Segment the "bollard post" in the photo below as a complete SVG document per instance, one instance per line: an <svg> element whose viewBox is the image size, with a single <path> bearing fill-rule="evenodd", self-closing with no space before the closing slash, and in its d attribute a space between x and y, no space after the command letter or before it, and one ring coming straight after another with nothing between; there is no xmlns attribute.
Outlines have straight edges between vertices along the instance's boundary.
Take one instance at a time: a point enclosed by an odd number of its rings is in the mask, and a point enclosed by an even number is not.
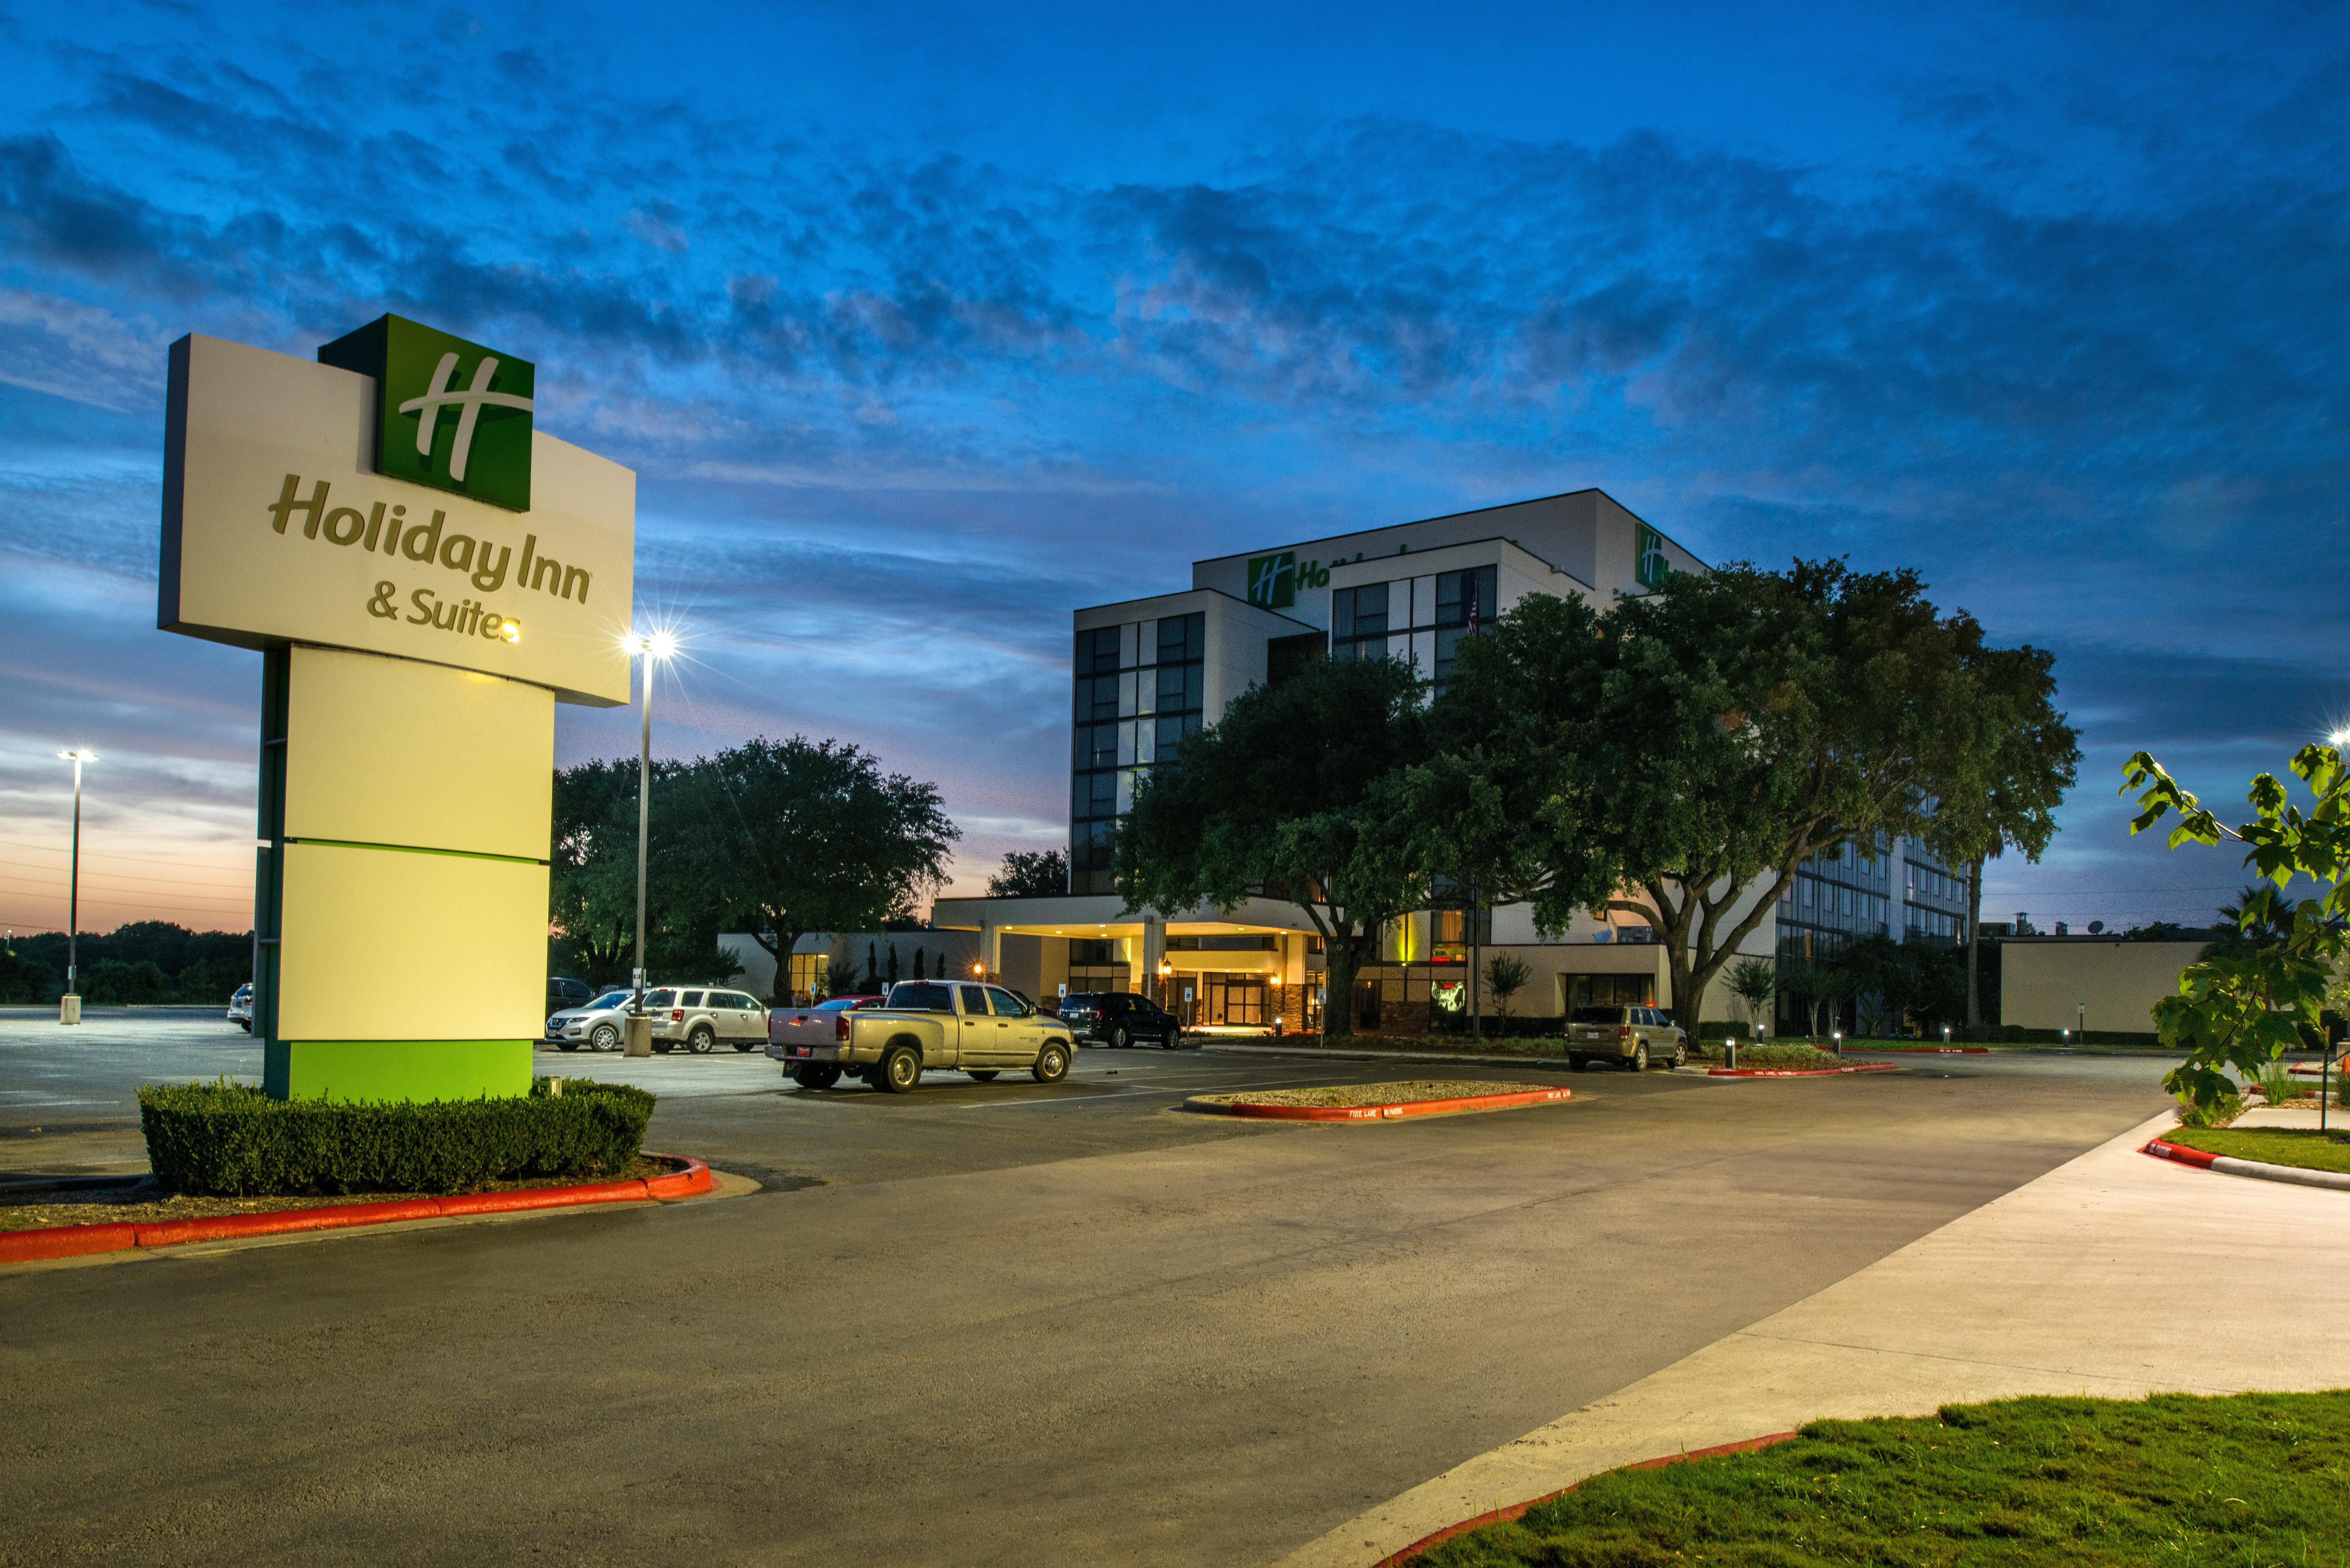
<svg viewBox="0 0 2350 1568"><path fill-rule="evenodd" d="M651 1054L650 1043L651 1020L642 1013L632 1013L626 1019L624 1028L624 1055L629 1057L648 1057Z"/></svg>

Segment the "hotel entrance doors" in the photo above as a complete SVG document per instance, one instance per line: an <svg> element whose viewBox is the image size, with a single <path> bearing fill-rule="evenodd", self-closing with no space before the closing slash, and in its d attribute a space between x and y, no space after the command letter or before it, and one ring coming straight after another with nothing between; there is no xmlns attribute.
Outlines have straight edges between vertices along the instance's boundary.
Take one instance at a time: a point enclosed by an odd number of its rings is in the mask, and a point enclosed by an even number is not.
<svg viewBox="0 0 2350 1568"><path fill-rule="evenodd" d="M1214 1024L1262 1025L1270 1022L1266 1007L1266 988L1262 976L1210 974L1202 976L1205 989L1204 1023Z"/></svg>

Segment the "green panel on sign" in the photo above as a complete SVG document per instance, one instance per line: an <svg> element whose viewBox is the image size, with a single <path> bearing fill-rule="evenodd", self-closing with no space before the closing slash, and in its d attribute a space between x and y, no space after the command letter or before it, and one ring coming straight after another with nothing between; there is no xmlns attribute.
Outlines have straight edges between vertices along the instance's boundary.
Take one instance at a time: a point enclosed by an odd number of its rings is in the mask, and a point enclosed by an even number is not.
<svg viewBox="0 0 2350 1568"><path fill-rule="evenodd" d="M1276 555L1251 558L1248 563L1247 601L1270 609L1284 609L1295 606L1298 575L1295 552L1285 552Z"/></svg>
<svg viewBox="0 0 2350 1568"><path fill-rule="evenodd" d="M525 1096L531 1085L533 1043L527 1040L377 1042L268 1041L265 1047L264 1088L273 1097L377 1102L459 1100Z"/></svg>
<svg viewBox="0 0 2350 1568"><path fill-rule="evenodd" d="M410 320L389 315L318 349L319 362L372 376L377 381L376 467L380 472L518 512L529 510L535 365Z"/></svg>
<svg viewBox="0 0 2350 1568"><path fill-rule="evenodd" d="M1655 591L1666 587L1674 573L1661 535L1650 528L1643 526L1638 529L1636 578L1641 586Z"/></svg>

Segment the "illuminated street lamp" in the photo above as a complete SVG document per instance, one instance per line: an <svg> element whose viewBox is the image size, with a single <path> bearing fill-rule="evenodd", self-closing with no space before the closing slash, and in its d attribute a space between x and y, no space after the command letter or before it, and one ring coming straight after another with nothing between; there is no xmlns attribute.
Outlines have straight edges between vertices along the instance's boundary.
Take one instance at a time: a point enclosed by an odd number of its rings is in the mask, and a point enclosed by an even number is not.
<svg viewBox="0 0 2350 1568"><path fill-rule="evenodd" d="M670 659L677 650L677 639L666 630L648 634L632 633L622 639L625 650L639 660L641 687L641 718L635 960L628 1054L650 1054L650 1027L642 1023L645 980L645 941L650 787L650 745L654 667Z"/></svg>
<svg viewBox="0 0 2350 1568"><path fill-rule="evenodd" d="M83 763L97 761L95 754L83 747L58 753L60 759L72 761L74 769L74 803L69 883L68 953L66 992L60 999L60 1023L78 1024L80 1021L80 998L77 991L78 846L81 815L82 774Z"/></svg>

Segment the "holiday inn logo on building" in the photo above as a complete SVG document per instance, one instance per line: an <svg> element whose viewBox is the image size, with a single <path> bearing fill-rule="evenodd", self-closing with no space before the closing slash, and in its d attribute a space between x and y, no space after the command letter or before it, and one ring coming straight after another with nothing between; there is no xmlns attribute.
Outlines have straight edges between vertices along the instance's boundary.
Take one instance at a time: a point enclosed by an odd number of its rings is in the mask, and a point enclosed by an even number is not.
<svg viewBox="0 0 2350 1568"><path fill-rule="evenodd" d="M1295 606L1297 573L1295 551L1252 558L1248 562L1246 599L1251 603L1270 609L1284 609Z"/></svg>
<svg viewBox="0 0 2350 1568"><path fill-rule="evenodd" d="M1653 590L1660 590L1667 586L1674 571L1667 554L1663 538L1656 530L1644 526L1638 529L1636 578L1642 587Z"/></svg>
<svg viewBox="0 0 2350 1568"><path fill-rule="evenodd" d="M375 466L380 473L518 512L529 510L535 366L525 360L389 314L318 350L319 361L373 377L376 382Z"/></svg>

